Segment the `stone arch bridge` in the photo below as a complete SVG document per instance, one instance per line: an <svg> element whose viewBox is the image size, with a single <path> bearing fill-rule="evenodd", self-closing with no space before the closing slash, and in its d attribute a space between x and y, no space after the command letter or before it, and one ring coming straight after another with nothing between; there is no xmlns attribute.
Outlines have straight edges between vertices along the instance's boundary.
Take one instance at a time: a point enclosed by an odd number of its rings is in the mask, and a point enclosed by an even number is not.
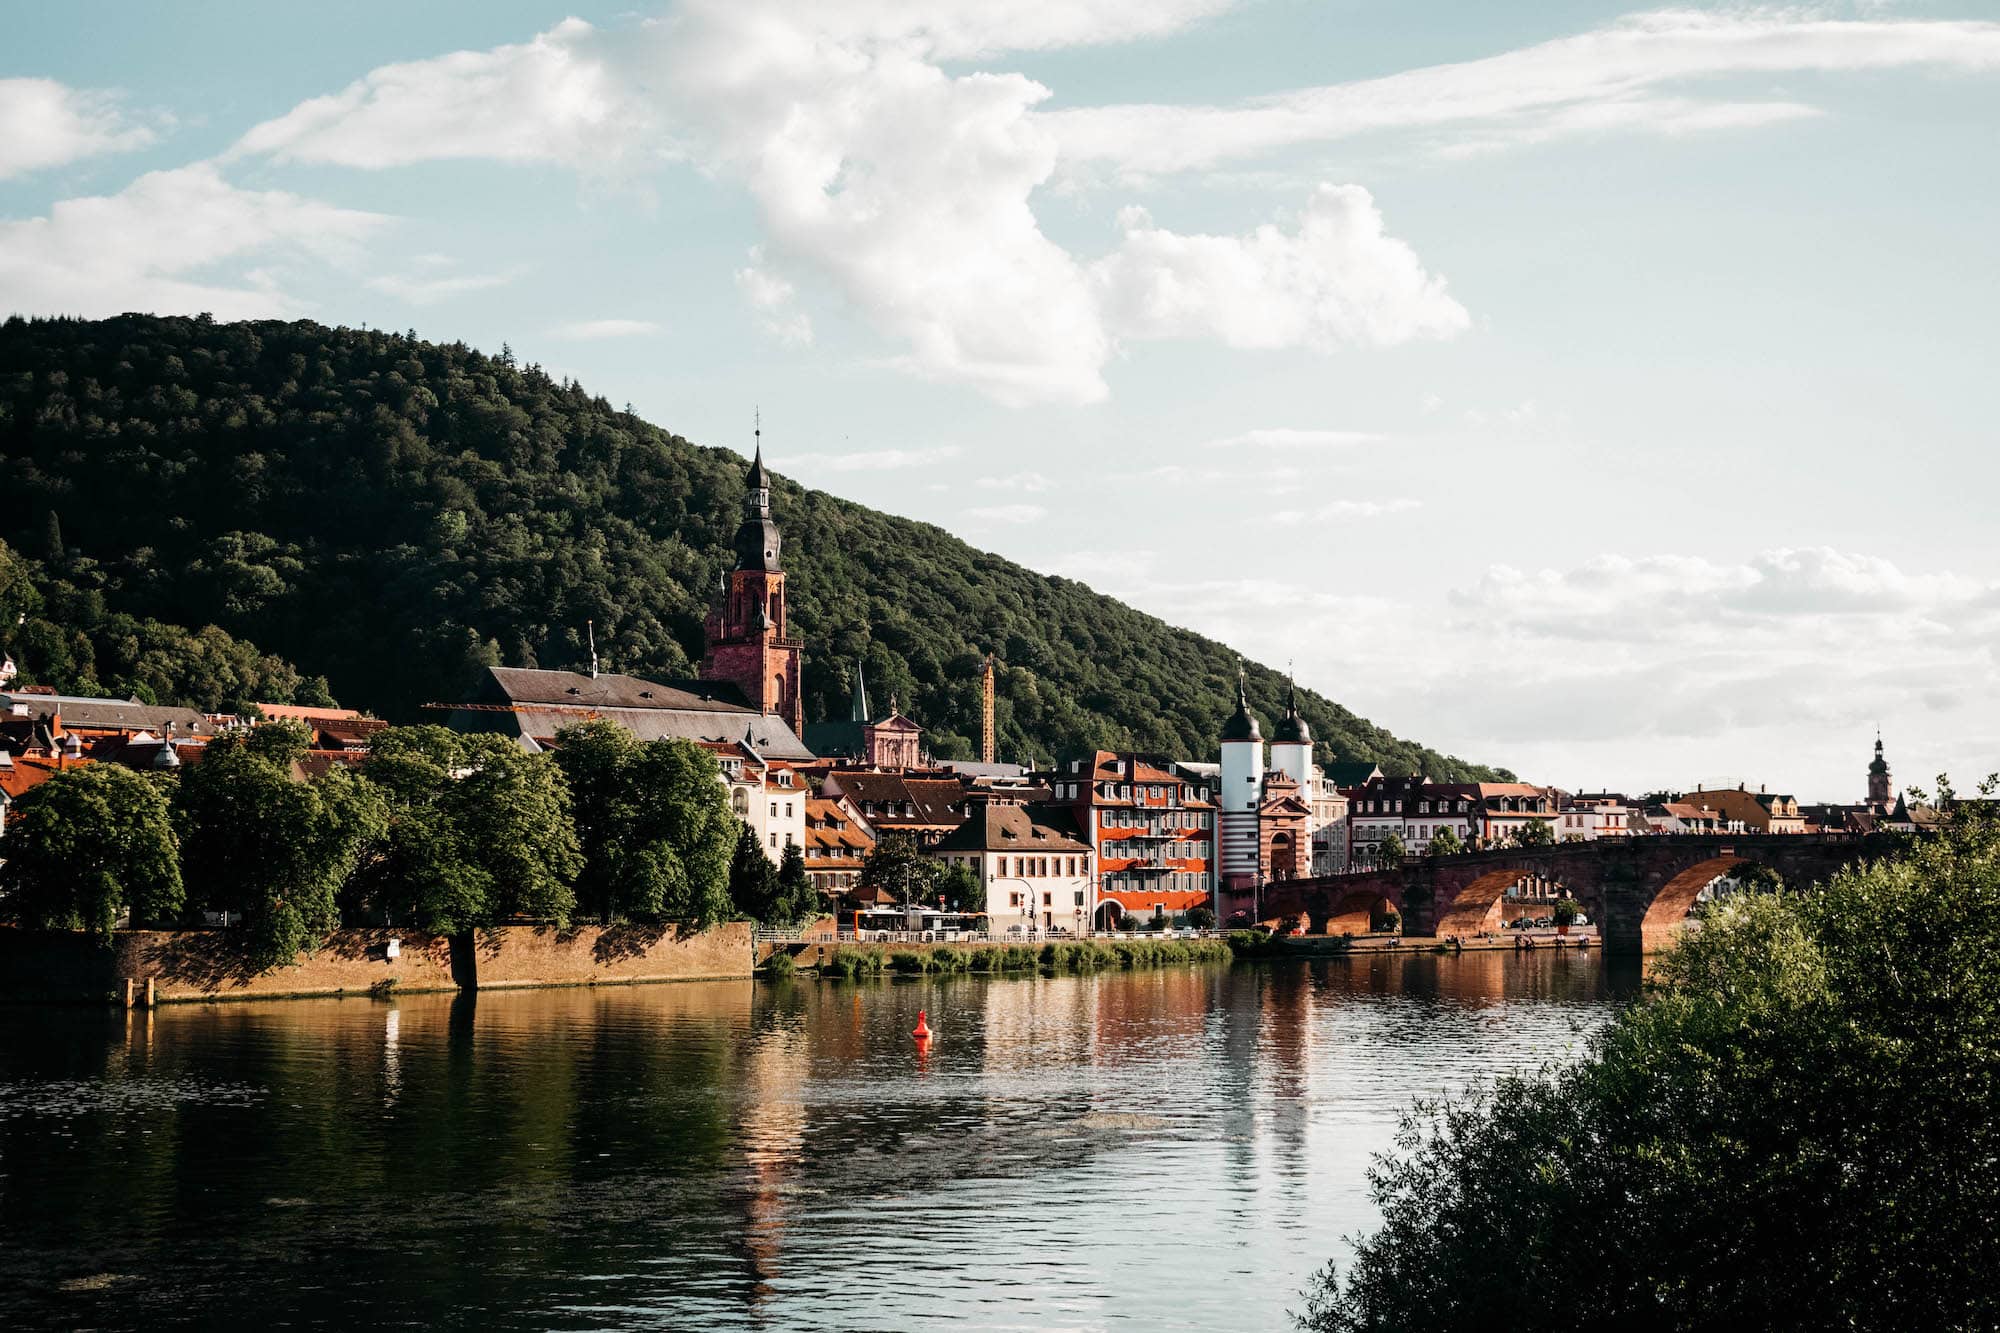
<svg viewBox="0 0 2000 1333"><path fill-rule="evenodd" d="M1466 938L1498 925L1506 888L1529 876L1539 876L1562 886L1600 926L1605 951L1630 954L1654 951L1671 942L1703 888L1719 876L1733 875L1753 866L1767 867L1793 887L1824 881L1844 865L1886 855L1896 843L1895 835L1694 835L1649 836L1525 849L1496 849L1446 857L1414 858L1398 869L1274 882L1263 886L1257 916L1267 924L1302 915L1311 934L1363 933L1382 907L1393 907L1410 935Z"/></svg>

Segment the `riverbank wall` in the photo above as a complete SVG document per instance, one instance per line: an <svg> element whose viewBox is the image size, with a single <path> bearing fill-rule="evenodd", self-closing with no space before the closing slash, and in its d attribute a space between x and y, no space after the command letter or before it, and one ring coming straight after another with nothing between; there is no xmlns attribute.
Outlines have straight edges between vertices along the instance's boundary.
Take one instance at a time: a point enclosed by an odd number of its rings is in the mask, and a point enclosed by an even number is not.
<svg viewBox="0 0 2000 1333"><path fill-rule="evenodd" d="M119 931L105 941L75 932L0 929L0 1000L62 1003L125 1003L130 982L131 1001L157 1003L596 985L748 977L753 969L752 929L748 923L729 923L703 931L628 923L606 927L500 926L449 937L387 929L343 929L290 964L259 971L247 964L232 931Z"/></svg>

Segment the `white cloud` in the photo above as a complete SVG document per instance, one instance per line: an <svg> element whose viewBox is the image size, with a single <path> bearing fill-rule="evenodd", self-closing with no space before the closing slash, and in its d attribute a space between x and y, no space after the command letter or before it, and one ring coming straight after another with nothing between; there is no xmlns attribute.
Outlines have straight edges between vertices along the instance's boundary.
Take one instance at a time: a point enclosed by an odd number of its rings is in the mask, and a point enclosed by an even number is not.
<svg viewBox="0 0 2000 1333"><path fill-rule="evenodd" d="M1383 595L1279 578L1194 580L1150 550L1086 550L1050 557L1042 568L1087 583L1270 662L1297 658L1301 680L1397 732L1481 761L1507 764L1535 780L1639 789L1707 780L1763 780L1811 799L1857 799L1873 725L1883 723L1903 780L1923 780L1943 768L1964 777L2000 768L2000 732L1988 706L2000 688L2000 585L1947 572L1913 573L1879 557L1820 548L1775 548L1733 561L1695 555L1603 556L1565 568L1525 571L1497 565L1440 597L1417 589Z"/></svg>
<svg viewBox="0 0 2000 1333"><path fill-rule="evenodd" d="M159 137L154 124L133 119L113 94L77 89L46 78L0 78L0 180L101 154L142 148Z"/></svg>
<svg viewBox="0 0 2000 1333"><path fill-rule="evenodd" d="M1028 503L1015 503L1003 505L971 508L964 511L965 517L976 522L1021 525L1039 521L1046 516L1048 510L1044 506Z"/></svg>
<svg viewBox="0 0 2000 1333"><path fill-rule="evenodd" d="M300 259L350 266L357 260L359 243L389 220L381 215L344 209L284 192L243 190L228 184L210 164L145 174L115 195L59 200L46 216L0 223L0 310L102 317L129 311L180 313L207 311L225 320L301 313L307 305L283 289L282 265ZM260 264L234 283L206 275L218 263L254 259Z"/></svg>
<svg viewBox="0 0 2000 1333"><path fill-rule="evenodd" d="M1039 493L1052 489L1053 485L1050 479L1038 472L1028 471L1004 476L991 476L979 478L975 484L982 489L1016 491Z"/></svg>
<svg viewBox="0 0 2000 1333"><path fill-rule="evenodd" d="M930 466L953 459L961 452L958 446L947 445L914 449L879 449L837 454L807 454L788 459L788 466L801 470L826 472L895 471Z"/></svg>
<svg viewBox="0 0 2000 1333"><path fill-rule="evenodd" d="M1420 338L1449 338L1470 326L1467 311L1445 293L1443 280L1427 274L1410 246L1384 234L1382 216L1365 188L1322 184L1313 191L1295 234L1268 224L1245 237L1182 236L1155 227L1142 210L1126 210L1124 245L1093 269L1111 325L1128 336L1159 338L1209 336L1235 347L1269 349L1303 346L1324 351L1347 345L1389 346Z"/></svg>
<svg viewBox="0 0 2000 1333"><path fill-rule="evenodd" d="M1589 32L1466 62L1421 68L1372 79L1278 93L1227 106L1126 105L1067 109L1045 115L1068 164L1100 163L1121 174L1140 176L1196 170L1302 143L1333 141L1371 133L1415 131L1441 136L1438 147L1475 149L1577 133L1635 130L1670 133L1753 127L1815 114L1815 107L1790 99L1704 98L1671 88L1726 80L1908 68L1971 73L2000 70L2000 22L1895 19L1839 20L1800 7L1712 11L1677 9L1631 15Z"/></svg>
<svg viewBox="0 0 2000 1333"><path fill-rule="evenodd" d="M761 250L752 249L752 266L737 270L735 277L738 288L759 314L759 323L766 333L785 346L803 346L812 344L814 333L809 317L795 308L796 291L792 283L763 267Z"/></svg>
<svg viewBox="0 0 2000 1333"><path fill-rule="evenodd" d="M366 280L366 286L412 305L425 306L456 296L503 286L517 279L524 270L516 268L499 273L454 275L435 277L387 274L377 275Z"/></svg>
<svg viewBox="0 0 2000 1333"><path fill-rule="evenodd" d="M377 168L450 157L564 163L599 176L671 157L744 185L761 211L766 239L736 280L759 320L781 342L810 342L813 325L799 308L793 276L835 293L899 349L888 363L920 377L971 386L1005 403L1096 402L1109 392L1102 373L1122 343L1153 338L1215 338L1235 346L1332 348L1453 334L1466 317L1404 244L1386 237L1371 199L1356 186L1326 187L1312 196L1295 232L1270 224L1243 236L1179 235L1134 212L1107 256L1076 256L1043 233L1030 199L1056 172L1058 142L1038 109L1051 90L1018 73L948 72L940 63L1171 32L1221 7L1222 0L1092 0L1077 6L953 3L918 10L882 0L818 7L763 0L690 0L666 19L608 33L572 19L526 43L381 68L332 97L316 98L242 136L234 152Z"/></svg>
<svg viewBox="0 0 2000 1333"><path fill-rule="evenodd" d="M598 340L629 337L648 336L662 332L662 326L655 321L627 318L604 318L568 322L554 326L550 331L552 336L575 340Z"/></svg>
<svg viewBox="0 0 2000 1333"><path fill-rule="evenodd" d="M255 126L231 149L231 156L264 155L275 159L379 169L450 158L479 158L513 162L557 162L582 170L607 171L622 149L641 144L651 123L652 109L605 60L598 31L574 17L525 43L382 66L335 94L309 99L282 116Z"/></svg>
<svg viewBox="0 0 2000 1333"><path fill-rule="evenodd" d="M1242 448L1313 449L1320 448L1336 448L1381 442L1385 437L1377 433L1330 429L1262 428L1247 431L1210 441L1203 447L1211 450L1232 451Z"/></svg>

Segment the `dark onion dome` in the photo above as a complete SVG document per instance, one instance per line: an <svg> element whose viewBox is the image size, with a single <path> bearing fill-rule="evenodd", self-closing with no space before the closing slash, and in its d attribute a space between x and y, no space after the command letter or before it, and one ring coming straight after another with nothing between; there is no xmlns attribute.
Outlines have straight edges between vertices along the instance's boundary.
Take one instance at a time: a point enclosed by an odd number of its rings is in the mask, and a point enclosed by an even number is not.
<svg viewBox="0 0 2000 1333"><path fill-rule="evenodd" d="M1296 690L1295 682L1288 685L1286 713L1274 729L1273 743L1300 743L1309 744L1313 741L1310 727L1299 714L1296 707Z"/></svg>
<svg viewBox="0 0 2000 1333"><path fill-rule="evenodd" d="M1886 775L1889 771L1888 765L1884 756L1882 740L1878 737L1875 743L1875 754L1868 770L1870 774L1879 775Z"/></svg>
<svg viewBox="0 0 2000 1333"><path fill-rule="evenodd" d="M776 523L768 516L746 519L737 530L734 545L738 558L737 568L741 570L759 570L774 572L780 569L781 537Z"/></svg>
<svg viewBox="0 0 2000 1333"><path fill-rule="evenodd" d="M771 516L769 504L770 478L763 465L759 447L746 479L745 518L735 534L734 548L738 558L737 569L775 572L780 569L781 539L778 527Z"/></svg>
<svg viewBox="0 0 2000 1333"><path fill-rule="evenodd" d="M1240 675L1237 707L1222 729L1221 740L1225 742L1236 741L1261 741L1261 734L1258 722L1249 709L1243 680Z"/></svg>

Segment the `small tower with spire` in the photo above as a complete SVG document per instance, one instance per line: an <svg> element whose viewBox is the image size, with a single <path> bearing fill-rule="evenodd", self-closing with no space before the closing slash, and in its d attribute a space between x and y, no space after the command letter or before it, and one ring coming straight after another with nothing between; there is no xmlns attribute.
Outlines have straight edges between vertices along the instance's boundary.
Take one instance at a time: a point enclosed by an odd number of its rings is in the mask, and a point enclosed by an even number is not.
<svg viewBox="0 0 2000 1333"><path fill-rule="evenodd" d="M1892 775L1884 754L1883 744L1878 727L1872 762L1868 766L1867 804L1880 812L1887 812L1894 802Z"/></svg>
<svg viewBox="0 0 2000 1333"><path fill-rule="evenodd" d="M761 413L755 423L753 461L745 477L744 515L734 539L735 565L725 576L719 599L704 622L706 648L699 674L704 679L737 684L749 705L781 719L797 734L803 733L801 663L803 643L788 636L780 532L771 512L771 479L761 459Z"/></svg>
<svg viewBox="0 0 2000 1333"><path fill-rule="evenodd" d="M1286 775L1297 782L1301 791L1311 791L1313 739L1310 728L1297 710L1295 677L1288 680L1285 715L1274 728L1270 747L1271 768Z"/></svg>
<svg viewBox="0 0 2000 1333"><path fill-rule="evenodd" d="M1265 749L1260 726L1248 703L1246 674L1239 662L1238 696L1235 710L1224 724L1220 735L1221 779L1217 818L1219 889L1248 888L1256 880L1260 863L1259 816L1265 770Z"/></svg>

